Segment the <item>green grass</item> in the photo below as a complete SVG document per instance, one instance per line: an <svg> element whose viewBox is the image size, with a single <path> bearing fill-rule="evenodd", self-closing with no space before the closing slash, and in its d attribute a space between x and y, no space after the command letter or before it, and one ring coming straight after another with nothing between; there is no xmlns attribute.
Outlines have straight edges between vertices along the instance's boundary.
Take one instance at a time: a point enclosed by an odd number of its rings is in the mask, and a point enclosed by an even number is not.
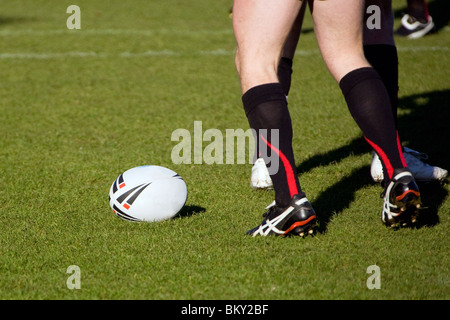
<svg viewBox="0 0 450 320"><path fill-rule="evenodd" d="M18 1L3 2L0 14L0 184L0 299L450 299L450 288L448 235L450 206L448 184L421 185L428 220L418 229L387 230L380 222L381 190L369 177L370 151L348 112L338 86L328 73L317 50L313 32L304 32L294 66L294 80L289 100L294 129L294 148L302 186L321 217L318 235L305 238L247 238L244 232L259 223L265 206L273 200L273 191L254 192L249 186L251 165L218 165L172 164L171 151L176 144L170 140L173 130L184 128L193 133L194 120L202 121L203 129L248 129L248 124L241 105L238 79L234 68L233 53L235 45L228 12L232 0L76 1L81 8L82 30L66 30L66 9L73 1ZM418 40L397 39L400 63L400 129L404 144L428 153L433 164L449 169L449 63L450 35L448 26L441 24L439 32ZM131 223L114 217L107 200L110 184L126 169L145 164L162 165L175 170L186 180L189 194L185 209L180 217L158 223ZM366 285L368 267L376 264L381 268L381 290L369 290ZM66 270L72 264L81 268L81 290L68 290ZM394 1L397 15L396 27L405 1ZM430 9L438 10L444 1L431 1ZM304 30L311 30L312 22L308 14Z"/></svg>

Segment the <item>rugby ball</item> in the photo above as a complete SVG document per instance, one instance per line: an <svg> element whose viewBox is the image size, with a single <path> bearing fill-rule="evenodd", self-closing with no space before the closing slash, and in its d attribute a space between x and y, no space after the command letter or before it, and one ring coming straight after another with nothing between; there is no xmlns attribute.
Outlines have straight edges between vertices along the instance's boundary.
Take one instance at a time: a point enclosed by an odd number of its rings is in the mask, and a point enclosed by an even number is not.
<svg viewBox="0 0 450 320"><path fill-rule="evenodd" d="M141 221L152 222L170 219L176 215L183 207L187 199L187 187L185 181L175 172L167 168L153 165L132 168L119 175L119 177L112 183L109 193L109 203L112 209L117 216L123 219L133 221Z"/></svg>

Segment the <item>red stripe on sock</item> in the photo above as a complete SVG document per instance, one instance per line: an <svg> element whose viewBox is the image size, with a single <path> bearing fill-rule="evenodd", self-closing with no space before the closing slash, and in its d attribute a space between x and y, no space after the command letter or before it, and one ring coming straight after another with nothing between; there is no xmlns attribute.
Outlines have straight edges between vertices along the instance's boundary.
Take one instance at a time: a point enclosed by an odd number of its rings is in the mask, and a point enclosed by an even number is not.
<svg viewBox="0 0 450 320"><path fill-rule="evenodd" d="M423 1L424 14L425 14L427 21L427 23L430 19L430 16L427 2L425 1Z"/></svg>
<svg viewBox="0 0 450 320"><path fill-rule="evenodd" d="M283 153L278 149L273 146L261 135L260 135L263 141L274 151L275 151L278 156L282 161L286 173L286 177L288 184L289 189L291 198L295 195L299 193L298 191L294 173L289 161Z"/></svg>
<svg viewBox="0 0 450 320"><path fill-rule="evenodd" d="M365 138L368 142L373 148L377 153L381 159L386 168L388 175L389 179L392 178L394 168L393 170L393 168L388 158L382 149L377 145L371 141L366 137Z"/></svg>

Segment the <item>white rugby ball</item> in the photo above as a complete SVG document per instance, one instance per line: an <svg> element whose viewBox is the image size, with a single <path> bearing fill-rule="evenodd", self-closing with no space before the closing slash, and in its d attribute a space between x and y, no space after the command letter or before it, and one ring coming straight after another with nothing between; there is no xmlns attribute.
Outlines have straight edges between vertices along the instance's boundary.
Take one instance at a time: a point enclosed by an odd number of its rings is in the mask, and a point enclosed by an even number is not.
<svg viewBox="0 0 450 320"><path fill-rule="evenodd" d="M187 198L187 186L183 179L175 172L167 168L159 166L150 165L137 167L128 170L123 173L112 183L109 194L109 202L112 209L117 216L126 220L154 222L169 219L175 216L182 208L186 202Z"/></svg>

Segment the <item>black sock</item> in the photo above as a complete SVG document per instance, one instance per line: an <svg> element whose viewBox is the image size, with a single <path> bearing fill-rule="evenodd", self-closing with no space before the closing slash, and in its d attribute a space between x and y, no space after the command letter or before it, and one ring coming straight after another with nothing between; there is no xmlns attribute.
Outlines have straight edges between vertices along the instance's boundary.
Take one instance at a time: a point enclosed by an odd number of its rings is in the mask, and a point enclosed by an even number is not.
<svg viewBox="0 0 450 320"><path fill-rule="evenodd" d="M285 95L288 96L290 90L293 60L289 58L283 56L280 60L277 71L278 78L283 90Z"/></svg>
<svg viewBox="0 0 450 320"><path fill-rule="evenodd" d="M243 105L251 128L254 129L259 138L258 149L258 155L264 159L270 174L275 192L275 202L281 207L286 207L294 195L302 193L298 179L292 147L292 127L290 115L287 106L286 97L280 83L270 83L257 86L250 89L242 96ZM278 139L276 139L276 133L278 133Z"/></svg>
<svg viewBox="0 0 450 320"><path fill-rule="evenodd" d="M286 57L282 57L280 60L277 71L277 75L282 88L285 95L287 97L289 93L291 84L292 68L293 63L292 59ZM255 147L255 152L254 161L259 158L259 156L257 152L259 139L256 139L255 143L256 149Z"/></svg>
<svg viewBox="0 0 450 320"><path fill-rule="evenodd" d="M378 73L380 76L388 92L390 100L396 128L398 127L397 119L398 113L397 114L398 102L398 56L396 46L381 44L374 45L364 45L364 53L367 60Z"/></svg>
<svg viewBox="0 0 450 320"><path fill-rule="evenodd" d="M366 139L378 154L383 165L385 180L391 179L394 169L406 167L392 114L389 96L385 87L378 73L372 67L366 67L351 71L340 80L340 86L351 114L362 131Z"/></svg>
<svg viewBox="0 0 450 320"><path fill-rule="evenodd" d="M384 44L375 44L373 45L364 45L364 51L365 57L372 66L379 74L388 92L391 101L392 111L395 121L396 127L397 129L397 124L398 92L399 88L398 83L398 55L396 46ZM280 60L278 68L278 77L286 96L288 96L290 90L291 84L293 60L283 56Z"/></svg>

